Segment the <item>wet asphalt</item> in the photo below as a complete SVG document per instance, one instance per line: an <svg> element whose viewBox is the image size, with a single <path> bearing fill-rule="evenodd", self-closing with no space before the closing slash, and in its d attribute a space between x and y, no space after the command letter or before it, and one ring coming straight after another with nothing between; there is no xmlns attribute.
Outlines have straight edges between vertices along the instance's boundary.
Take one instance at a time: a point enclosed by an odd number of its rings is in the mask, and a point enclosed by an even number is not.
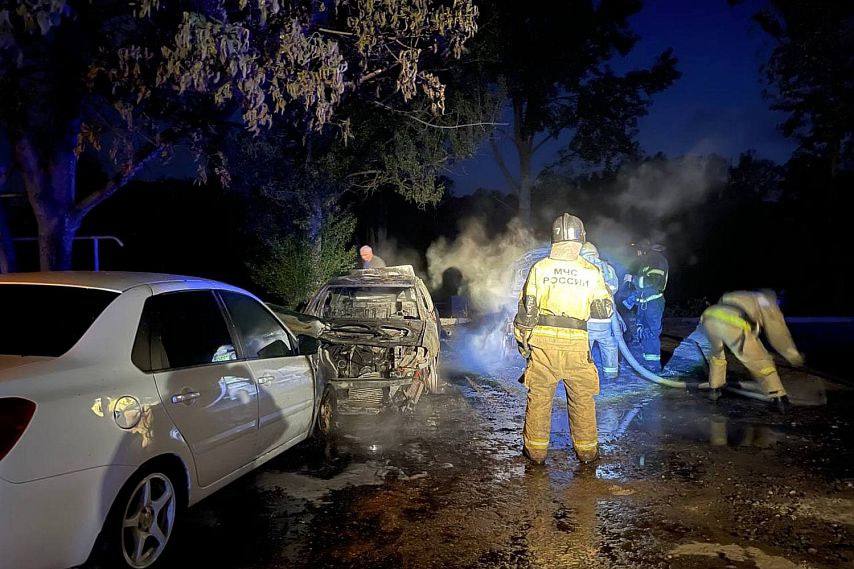
<svg viewBox="0 0 854 569"><path fill-rule="evenodd" d="M300 445L188 511L170 565L227 568L415 567L506 568L549 567L700 567L780 569L808 567L854 567L854 439L851 428L854 389L813 376L783 369L784 382L808 382L810 392L821 391L826 405L800 406L783 416L757 402L729 395L711 403L702 394L657 387L624 367L618 380L602 384L597 406L603 459L594 467L580 467L571 450L563 389L559 386L553 411L551 451L545 467L531 466L520 454L525 392L518 380L523 362L472 362L456 340L443 349L444 394L424 397L412 416L391 415L343 419L335 442L327 445Z"/></svg>

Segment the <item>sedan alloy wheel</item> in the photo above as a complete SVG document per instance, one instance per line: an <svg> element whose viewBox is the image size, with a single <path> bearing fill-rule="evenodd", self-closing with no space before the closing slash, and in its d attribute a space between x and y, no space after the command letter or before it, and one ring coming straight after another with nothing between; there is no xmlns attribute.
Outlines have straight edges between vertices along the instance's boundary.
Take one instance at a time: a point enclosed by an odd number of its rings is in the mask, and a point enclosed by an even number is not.
<svg viewBox="0 0 854 569"><path fill-rule="evenodd" d="M169 477L161 473L150 473L141 480L131 494L122 519L122 551L126 564L136 569L145 569L157 561L167 546L175 524L177 500L175 489Z"/></svg>

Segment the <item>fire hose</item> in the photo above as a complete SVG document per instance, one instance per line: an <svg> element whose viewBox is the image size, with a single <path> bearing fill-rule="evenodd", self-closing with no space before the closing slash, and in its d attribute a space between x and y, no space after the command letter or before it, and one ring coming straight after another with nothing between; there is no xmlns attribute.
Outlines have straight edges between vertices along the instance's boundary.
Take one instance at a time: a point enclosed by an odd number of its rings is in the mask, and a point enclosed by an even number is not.
<svg viewBox="0 0 854 569"><path fill-rule="evenodd" d="M625 342L622 327L622 321L617 313L611 320L611 329L613 334L617 340L620 352L632 368L644 379L657 384L674 388L687 389L687 382L663 378L647 369L639 363L633 355ZM733 393L749 398L764 401L770 401L770 398L764 394L756 391L750 383L742 382L738 382L738 387L725 385L725 389ZM709 382L698 384L698 389L709 389Z"/></svg>

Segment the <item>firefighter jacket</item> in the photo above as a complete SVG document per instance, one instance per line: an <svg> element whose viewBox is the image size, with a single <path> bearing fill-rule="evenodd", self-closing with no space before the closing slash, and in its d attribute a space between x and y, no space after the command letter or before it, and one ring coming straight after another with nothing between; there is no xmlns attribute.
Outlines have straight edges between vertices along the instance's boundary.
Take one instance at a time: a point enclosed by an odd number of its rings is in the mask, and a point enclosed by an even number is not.
<svg viewBox="0 0 854 569"><path fill-rule="evenodd" d="M599 269L610 292L611 292L612 296L616 294L619 287L619 280L615 269L606 261L599 257L592 257L587 260Z"/></svg>
<svg viewBox="0 0 854 569"><path fill-rule="evenodd" d="M638 301L643 303L660 298L663 294L667 284L669 273L669 265L665 257L657 251L651 251L637 258L633 269L631 281L639 292Z"/></svg>
<svg viewBox="0 0 854 569"><path fill-rule="evenodd" d="M724 294L718 304L709 307L703 314L703 319L713 318L742 329L748 334L758 335L763 331L773 348L787 359L791 364L800 365L802 357L797 349L787 326L782 312L774 301L762 292L738 291Z"/></svg>
<svg viewBox="0 0 854 569"><path fill-rule="evenodd" d="M532 267L521 293L518 312L514 321L517 340L527 339L529 345L538 346L538 339L550 340L559 339L587 339L586 323L592 316L596 318L609 318L613 310L611 294L598 268L580 256L572 261L550 257L541 260Z"/></svg>

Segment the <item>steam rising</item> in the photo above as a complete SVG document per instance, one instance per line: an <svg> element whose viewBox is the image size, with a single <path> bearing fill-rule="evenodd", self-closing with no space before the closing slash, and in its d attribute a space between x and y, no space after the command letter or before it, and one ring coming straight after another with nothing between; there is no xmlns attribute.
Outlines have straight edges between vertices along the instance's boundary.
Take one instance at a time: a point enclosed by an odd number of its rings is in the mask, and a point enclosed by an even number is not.
<svg viewBox="0 0 854 569"><path fill-rule="evenodd" d="M725 182L727 173L725 164L720 158L699 156L687 156L681 158L663 161L645 162L635 167L621 169L617 177L617 187L619 191L615 200L615 204L622 214L637 209L658 220L691 208L702 202L711 189Z"/></svg>
<svg viewBox="0 0 854 569"><path fill-rule="evenodd" d="M459 269L463 277L461 294L467 297L472 307L482 313L496 312L507 304L509 293L509 268L521 255L537 246L537 242L530 230L526 228L516 219L512 220L504 232L496 236L490 236L481 220L472 219L463 223L461 232L458 238L452 241L442 238L433 243L427 250L428 273L432 289L438 289L442 284L443 275L447 269Z"/></svg>
<svg viewBox="0 0 854 569"><path fill-rule="evenodd" d="M566 204L557 204L547 219L566 211L580 214L586 226L588 239L596 243L603 257L612 262L618 269L629 264L635 253L626 247L630 242L645 238L667 245L676 245L683 222L681 218L699 205L726 182L728 164L718 157L689 156L670 160L656 159L622 167L609 187L575 189L566 192ZM548 227L527 228L517 219L512 220L500 235L490 236L482 219L471 219L463 224L461 234L453 241L442 238L433 243L427 251L428 275L434 291L442 285L443 272L454 267L461 272L463 280L461 294L468 297L471 306L482 314L504 313L504 318L515 313L516 299L511 295L512 275L509 269L521 256L542 244L531 229L540 229L539 234L546 234ZM472 368L487 368L499 362L501 353L507 353L507 332L500 317L490 319L479 328L465 331L465 341L460 342L461 354ZM576 191L595 191L602 197L594 211L575 212L572 203Z"/></svg>

